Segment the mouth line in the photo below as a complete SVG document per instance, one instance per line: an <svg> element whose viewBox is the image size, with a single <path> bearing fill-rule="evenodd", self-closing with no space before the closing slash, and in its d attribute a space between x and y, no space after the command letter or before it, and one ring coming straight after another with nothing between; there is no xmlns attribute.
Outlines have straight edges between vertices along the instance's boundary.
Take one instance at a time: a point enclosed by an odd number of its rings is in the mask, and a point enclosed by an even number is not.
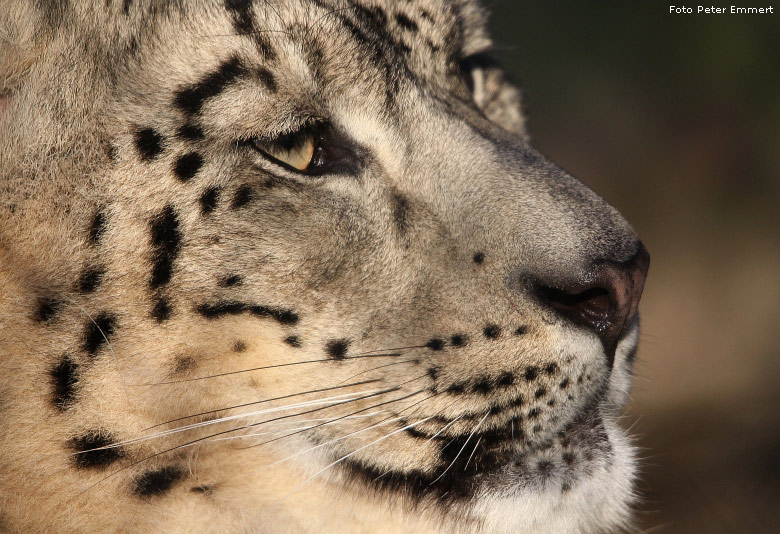
<svg viewBox="0 0 780 534"><path fill-rule="evenodd" d="M434 416L432 422L439 424L438 432L413 426L404 433L418 440L432 441L438 445L439 464L432 468L393 469L368 460L351 457L340 464L342 472L346 477L372 489L394 493L413 506L432 498L438 503L470 503L476 495L488 490L503 491L510 487L538 487L546 481L556 479L562 492L566 492L580 479L591 475L599 462L608 461L613 445L606 430L605 421L621 408L611 402L611 381L608 374L585 403L562 424L539 435L525 436L517 422L522 416L519 405L530 406L515 398L476 412L472 410L457 417ZM486 425L486 430L445 435L441 428L467 416L474 425L484 417L489 408L491 416L507 415L513 410L518 411L506 421L492 428ZM639 325L635 315L616 344L616 349ZM414 422L405 419L398 424L408 426ZM535 415L530 410L525 416L526 422Z"/></svg>
<svg viewBox="0 0 780 534"><path fill-rule="evenodd" d="M434 439L440 443L440 465L434 470L415 469L404 471L380 468L361 460L351 457L341 463L342 470L348 477L376 489L393 492L410 499L413 504L419 503L425 497L433 496L439 501L463 502L472 499L485 484L495 485L495 481L504 478L507 470L521 471L514 478L529 475L523 471L525 464L534 462L534 458L541 458L555 451L569 469L578 456L580 463L593 460L592 453L579 451L577 447L584 447L585 451L609 449L609 438L604 428L601 411L603 402L602 395L598 395L591 403L550 439L536 443L518 439L517 430L513 435L511 427L442 438L438 436ZM541 469L548 463L544 460L538 459L537 466Z"/></svg>
<svg viewBox="0 0 780 534"><path fill-rule="evenodd" d="M411 427L405 430L406 434L416 438L444 442L460 437L462 433L446 432L447 428L456 423L477 424L487 416L484 426L487 430L474 434L479 438L487 439L489 443L499 443L503 441L521 442L528 448L547 440L538 437L526 436L521 429L524 422L527 426L531 424L541 424L543 421L541 409L545 406L536 402L534 398L527 400L523 394L519 394L499 404L490 404L479 410L465 410L456 416L446 417L439 415L430 416L424 427L435 425L435 429L427 429L422 426L414 426L414 421L404 418L400 419L400 425ZM594 391L588 393L588 399L576 410L566 416L564 421L559 422L556 433L567 432L571 426L588 414L598 410L611 413L617 407L609 405L611 384L608 376L604 378ZM580 403L580 399L574 398L569 394L569 402ZM567 377L562 383L571 383Z"/></svg>

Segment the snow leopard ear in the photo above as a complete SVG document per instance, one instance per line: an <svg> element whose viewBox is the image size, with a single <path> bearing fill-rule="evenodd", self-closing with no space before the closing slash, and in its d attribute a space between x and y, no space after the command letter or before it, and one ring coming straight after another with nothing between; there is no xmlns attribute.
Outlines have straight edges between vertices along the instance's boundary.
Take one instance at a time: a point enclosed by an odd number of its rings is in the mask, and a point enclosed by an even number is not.
<svg viewBox="0 0 780 534"><path fill-rule="evenodd" d="M462 63L463 74L472 91L473 99L476 104L489 119L508 131L517 135L523 139L528 141L522 95L521 91L509 80L505 72L497 62L485 53L478 53L468 56Z"/></svg>

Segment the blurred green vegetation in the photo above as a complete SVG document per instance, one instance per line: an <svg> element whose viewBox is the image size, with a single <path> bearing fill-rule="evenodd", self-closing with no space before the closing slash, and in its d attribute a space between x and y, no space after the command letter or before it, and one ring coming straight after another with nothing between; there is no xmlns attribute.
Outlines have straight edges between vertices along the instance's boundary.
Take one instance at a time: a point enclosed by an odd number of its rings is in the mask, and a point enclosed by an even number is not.
<svg viewBox="0 0 780 534"><path fill-rule="evenodd" d="M645 447L638 532L699 534L780 532L780 246L780 15L669 15L669 3L625 1L573 2L521 2L488 0L498 57L524 89L532 139L543 153L596 190L626 215L650 249L653 260L641 310L643 330L631 416L640 445Z"/></svg>
<svg viewBox="0 0 780 534"><path fill-rule="evenodd" d="M503 2L492 2L495 40L502 60L510 72L519 74L526 93L536 144L551 151L559 142L578 143L582 152L598 141L612 143L614 163L651 164L653 169L679 168L675 163L700 156L714 156L719 165L701 176L704 182L692 185L712 187L712 199L727 207L734 202L752 204L748 215L756 215L752 201L757 197L768 202L780 199L780 15L669 15L668 4L657 2ZM633 183L644 176L629 169L622 181L625 190L634 191ZM597 126L598 130L595 140L582 135ZM662 190L665 185L662 179L654 182Z"/></svg>

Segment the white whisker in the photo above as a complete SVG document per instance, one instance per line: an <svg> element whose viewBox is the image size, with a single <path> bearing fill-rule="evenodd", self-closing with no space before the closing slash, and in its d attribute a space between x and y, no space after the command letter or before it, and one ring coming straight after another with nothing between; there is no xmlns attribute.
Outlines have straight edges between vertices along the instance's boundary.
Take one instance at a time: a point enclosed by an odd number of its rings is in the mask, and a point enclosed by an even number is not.
<svg viewBox="0 0 780 534"><path fill-rule="evenodd" d="M347 454L318 471L297 485L278 501L283 501L298 489L309 481L341 462L365 449L389 438L401 432L403 432L427 421L434 418L436 416L432 416L406 426L382 437Z"/></svg>
<svg viewBox="0 0 780 534"><path fill-rule="evenodd" d="M359 430L351 432L345 435L327 441L295 453L266 465L259 469L258 471L278 464L303 454L342 440L355 435L377 427L387 425L403 419L403 417L395 417L397 418L387 419L374 424Z"/></svg>
<svg viewBox="0 0 780 534"><path fill-rule="evenodd" d="M490 409L482 419L475 427L465 442L456 456L445 470L435 479L429 483L430 486L442 478L452 467L463 452L468 443L490 414Z"/></svg>
<svg viewBox="0 0 780 534"><path fill-rule="evenodd" d="M475 446L464 467L465 472L467 468L474 455L475 454L478 447L481 442L482 437L480 436L475 445Z"/></svg>
<svg viewBox="0 0 780 534"><path fill-rule="evenodd" d="M283 432L287 432L312 429L320 425L310 425L291 429L280 429L271 431L245 434L239 436L219 437L211 440L207 440L206 443L214 441L224 441L236 439L244 439L266 435L277 434ZM344 421L367 418L386 413L388 412L384 410L363 415L351 416L344 418L339 417L314 419L299 421L280 422L277 424L287 424L285 425L326 421L326 424L339 421Z"/></svg>
<svg viewBox="0 0 780 534"><path fill-rule="evenodd" d="M362 398L366 395L373 394L382 390L371 390L357 393L348 393L317 400L298 403L233 415L183 426L155 433L150 435L133 438L97 448L71 453L73 456L93 451L116 448L125 445L156 439L199 428L220 423L286 411L298 408L305 408L315 406L334 406L346 403ZM247 426L255 426L262 423L258 422Z"/></svg>
<svg viewBox="0 0 780 534"><path fill-rule="evenodd" d="M443 427L430 438L425 442L427 443L433 440L437 437L447 429L463 417L462 413L455 419Z"/></svg>

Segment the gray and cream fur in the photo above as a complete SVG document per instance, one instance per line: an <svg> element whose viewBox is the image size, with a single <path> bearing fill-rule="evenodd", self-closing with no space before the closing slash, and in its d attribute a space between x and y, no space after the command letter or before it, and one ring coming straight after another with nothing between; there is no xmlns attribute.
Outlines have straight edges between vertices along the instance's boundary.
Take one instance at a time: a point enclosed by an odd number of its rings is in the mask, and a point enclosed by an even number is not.
<svg viewBox="0 0 780 534"><path fill-rule="evenodd" d="M0 532L126 533L589 533L614 531L628 525L636 466L631 443L615 420L627 397L638 334L637 306L648 258L628 222L594 193L529 146L519 92L490 58L484 10L468 0L107 0L3 0L0 11ZM318 172L297 172L262 153L255 141L276 139L308 128L317 132Z"/></svg>

